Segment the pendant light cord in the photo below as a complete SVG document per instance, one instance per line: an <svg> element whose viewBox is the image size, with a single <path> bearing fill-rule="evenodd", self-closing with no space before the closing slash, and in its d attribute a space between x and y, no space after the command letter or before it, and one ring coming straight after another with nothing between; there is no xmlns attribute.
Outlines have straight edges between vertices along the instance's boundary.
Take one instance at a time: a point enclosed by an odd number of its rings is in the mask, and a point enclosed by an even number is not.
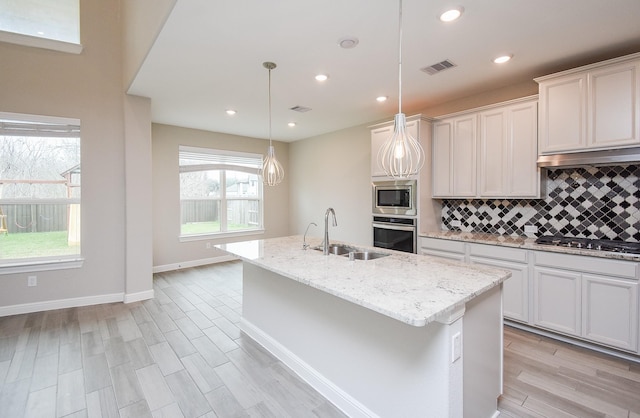
<svg viewBox="0 0 640 418"><path fill-rule="evenodd" d="M272 146L272 114L271 93L271 69L269 66L268 71L268 97L269 119L269 140L270 144L268 145Z"/></svg>
<svg viewBox="0 0 640 418"><path fill-rule="evenodd" d="M399 96L398 101L399 109L398 113L402 113L402 8L403 10L402 4L402 0L399 0L399 9L398 42L398 72Z"/></svg>

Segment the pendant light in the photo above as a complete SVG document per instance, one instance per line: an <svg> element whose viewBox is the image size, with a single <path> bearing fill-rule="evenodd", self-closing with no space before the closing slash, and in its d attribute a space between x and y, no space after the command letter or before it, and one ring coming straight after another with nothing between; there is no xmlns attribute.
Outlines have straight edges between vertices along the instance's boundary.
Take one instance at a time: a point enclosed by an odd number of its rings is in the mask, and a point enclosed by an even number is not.
<svg viewBox="0 0 640 418"><path fill-rule="evenodd" d="M276 157L274 148L272 144L272 132L271 97L271 70L276 68L276 64L272 62L264 62L263 67L267 68L269 72L268 84L269 132L269 145L267 154L264 159L261 174L265 185L274 186L282 182L284 178L284 170L281 164Z"/></svg>
<svg viewBox="0 0 640 418"><path fill-rule="evenodd" d="M418 174L424 163L424 151L420 143L407 132L406 125L406 118L402 111L402 0L399 0L398 65L399 102L398 106L399 110L394 119L394 130L393 134L384 144L380 149L378 153L377 160L379 165L387 175L396 178L404 178Z"/></svg>

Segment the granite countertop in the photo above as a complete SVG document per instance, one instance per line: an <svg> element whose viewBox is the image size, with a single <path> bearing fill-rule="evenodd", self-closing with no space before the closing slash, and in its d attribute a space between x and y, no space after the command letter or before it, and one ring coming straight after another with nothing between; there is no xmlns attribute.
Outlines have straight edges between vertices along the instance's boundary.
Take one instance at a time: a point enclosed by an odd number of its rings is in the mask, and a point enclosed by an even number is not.
<svg viewBox="0 0 640 418"><path fill-rule="evenodd" d="M469 265L440 258L360 246L357 248L391 254L386 257L366 261L360 260L350 261L348 257L335 255L324 256L321 251L310 249L302 250L303 236L286 237L216 245L220 249L235 255L250 263L413 326L424 326L454 312L468 301L498 285L511 276L510 272L489 267ZM312 247L320 245L321 241L307 238Z"/></svg>
<svg viewBox="0 0 640 418"><path fill-rule="evenodd" d="M423 237L443 239L501 246L515 247L530 250L553 252L568 254L597 257L638 262L640 261L640 255L603 251L535 244L535 238L524 237L520 236L515 237L511 236L505 236L483 233L478 233L454 231L438 231L436 232L423 232L418 235Z"/></svg>

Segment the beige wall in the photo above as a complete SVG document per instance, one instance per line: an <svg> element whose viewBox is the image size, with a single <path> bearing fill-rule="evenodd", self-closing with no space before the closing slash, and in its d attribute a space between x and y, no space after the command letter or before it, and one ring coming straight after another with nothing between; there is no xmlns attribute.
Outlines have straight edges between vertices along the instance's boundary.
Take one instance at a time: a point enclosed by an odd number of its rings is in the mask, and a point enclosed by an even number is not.
<svg viewBox="0 0 640 418"><path fill-rule="evenodd" d="M125 142L125 183L126 187L125 224L125 302L153 298L152 241L152 234L153 228L151 215L153 211L152 200L152 160L151 117L151 99L131 95L127 95L124 102Z"/></svg>
<svg viewBox="0 0 640 418"><path fill-rule="evenodd" d="M291 214L290 229L292 233L303 234L309 222L315 222L318 227L310 226L309 235L322 238L324 229L324 215L328 207L333 207L336 213L338 227L330 226L330 239L340 240L362 245L372 245L371 219L370 134L367 124L296 142L290 144L290 154Z"/></svg>
<svg viewBox="0 0 640 418"><path fill-rule="evenodd" d="M531 81L489 91L483 93L436 105L427 107L412 113L420 113L428 117L435 117L466 110L519 98L528 96L538 94L538 84L532 80Z"/></svg>
<svg viewBox="0 0 640 418"><path fill-rule="evenodd" d="M207 249L206 244L215 245L224 241L213 239L184 242L179 242L180 222L178 156L179 145L183 145L263 154L267 151L268 141L264 140L159 124L152 125L153 180L153 265L156 270L160 271L181 266L196 265L224 254L214 248ZM264 186L264 220L265 230L264 234L245 236L231 240L227 238L225 242L267 238L289 235L289 182L291 177L288 162L289 144L275 141L274 145L277 158L283 165L285 172L285 180L278 186Z"/></svg>
<svg viewBox="0 0 640 418"><path fill-rule="evenodd" d="M71 298L88 298L101 295L120 294L124 291L125 211L125 200L122 72L119 9L119 0L81 0L81 12L83 53L77 55L9 44L0 43L0 111L77 118L81 120L82 140L82 251L85 261L82 268L56 271L38 272L38 287L26 287L26 274L0 275L0 308L13 305L32 304Z"/></svg>

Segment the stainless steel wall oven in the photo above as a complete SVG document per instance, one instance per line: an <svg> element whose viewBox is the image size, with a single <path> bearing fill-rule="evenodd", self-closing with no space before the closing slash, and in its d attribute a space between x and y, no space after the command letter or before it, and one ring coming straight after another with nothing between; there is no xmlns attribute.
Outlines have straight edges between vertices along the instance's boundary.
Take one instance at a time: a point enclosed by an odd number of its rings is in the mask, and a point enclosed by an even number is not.
<svg viewBox="0 0 640 418"><path fill-rule="evenodd" d="M415 218L401 218L381 216L374 216L372 225L373 227L373 243L375 247L402 251L412 253L416 253L417 245L417 227Z"/></svg>

